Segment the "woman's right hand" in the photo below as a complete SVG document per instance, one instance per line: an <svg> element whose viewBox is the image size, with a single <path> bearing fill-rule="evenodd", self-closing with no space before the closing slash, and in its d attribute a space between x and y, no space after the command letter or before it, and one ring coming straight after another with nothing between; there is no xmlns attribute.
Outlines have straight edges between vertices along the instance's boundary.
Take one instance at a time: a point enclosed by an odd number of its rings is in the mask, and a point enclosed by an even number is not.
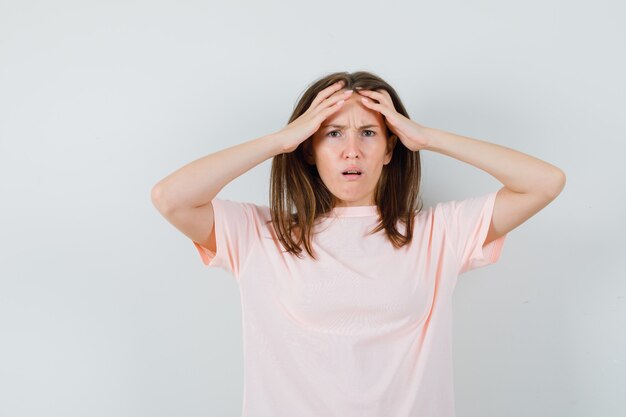
<svg viewBox="0 0 626 417"><path fill-rule="evenodd" d="M345 81L341 80L320 91L315 98L309 107L305 112L282 129L275 134L283 140L283 145L284 153L289 153L293 151L303 142L316 132L323 121L339 109L345 100L351 96L352 90L345 91L336 95L343 87Z"/></svg>

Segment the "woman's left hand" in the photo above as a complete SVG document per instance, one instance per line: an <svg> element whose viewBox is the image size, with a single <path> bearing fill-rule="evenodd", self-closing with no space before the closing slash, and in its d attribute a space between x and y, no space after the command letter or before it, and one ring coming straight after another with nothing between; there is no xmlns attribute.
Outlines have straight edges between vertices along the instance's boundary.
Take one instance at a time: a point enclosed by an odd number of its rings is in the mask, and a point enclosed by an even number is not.
<svg viewBox="0 0 626 417"><path fill-rule="evenodd" d="M428 139L425 134L425 127L420 125L396 111L389 93L385 89L371 90L367 90L358 87L354 90L365 97L361 98L363 105L384 115L387 125L392 132L397 135L403 144L412 151L416 151L428 147Z"/></svg>

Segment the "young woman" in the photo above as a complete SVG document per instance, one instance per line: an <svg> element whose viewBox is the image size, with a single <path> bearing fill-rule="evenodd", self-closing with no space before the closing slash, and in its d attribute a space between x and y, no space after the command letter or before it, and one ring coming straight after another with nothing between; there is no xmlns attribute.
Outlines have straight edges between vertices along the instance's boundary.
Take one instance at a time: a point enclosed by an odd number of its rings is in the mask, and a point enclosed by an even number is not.
<svg viewBox="0 0 626 417"><path fill-rule="evenodd" d="M245 375L243 416L258 417L454 416L452 353L452 294L459 274L497 262L507 234L550 203L564 189L564 171L539 159L502 146L420 125L411 119L393 88L378 76L362 71L333 73L311 84L299 101L286 127L276 132L195 160L160 181L152 190L152 199L160 214L192 240L206 266L219 267L229 272L239 285L243 310ZM470 164L496 177L504 186L499 190L459 201L447 201L423 211L419 197L421 150L438 152ZM272 156L270 206L216 198L226 184Z"/></svg>

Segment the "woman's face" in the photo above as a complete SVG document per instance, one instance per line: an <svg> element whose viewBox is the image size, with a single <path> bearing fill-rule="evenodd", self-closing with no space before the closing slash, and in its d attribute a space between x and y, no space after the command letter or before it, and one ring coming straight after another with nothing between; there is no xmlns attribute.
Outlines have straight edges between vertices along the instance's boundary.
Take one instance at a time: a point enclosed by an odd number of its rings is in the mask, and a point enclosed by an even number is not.
<svg viewBox="0 0 626 417"><path fill-rule="evenodd" d="M390 162L395 141L388 144L384 119L381 113L363 106L361 96L355 91L336 112L323 121L318 131L313 135L308 162L315 165L323 182L336 198L336 206L358 206L375 205L374 194L383 166ZM342 173L352 166L356 166L362 173L356 176L347 176ZM334 94L340 94L346 90L342 89Z"/></svg>

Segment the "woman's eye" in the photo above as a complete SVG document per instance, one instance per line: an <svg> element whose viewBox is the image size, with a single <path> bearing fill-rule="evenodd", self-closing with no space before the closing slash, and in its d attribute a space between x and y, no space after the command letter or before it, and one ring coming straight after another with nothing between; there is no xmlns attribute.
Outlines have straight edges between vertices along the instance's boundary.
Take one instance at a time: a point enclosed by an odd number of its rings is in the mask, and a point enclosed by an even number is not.
<svg viewBox="0 0 626 417"><path fill-rule="evenodd" d="M339 133L339 131L337 130L335 130L328 133L327 136L334 137L338 137L333 135L335 133ZM368 137L371 137L375 135L375 132L372 130L365 130L362 132L369 132L373 134L369 135L365 135Z"/></svg>

